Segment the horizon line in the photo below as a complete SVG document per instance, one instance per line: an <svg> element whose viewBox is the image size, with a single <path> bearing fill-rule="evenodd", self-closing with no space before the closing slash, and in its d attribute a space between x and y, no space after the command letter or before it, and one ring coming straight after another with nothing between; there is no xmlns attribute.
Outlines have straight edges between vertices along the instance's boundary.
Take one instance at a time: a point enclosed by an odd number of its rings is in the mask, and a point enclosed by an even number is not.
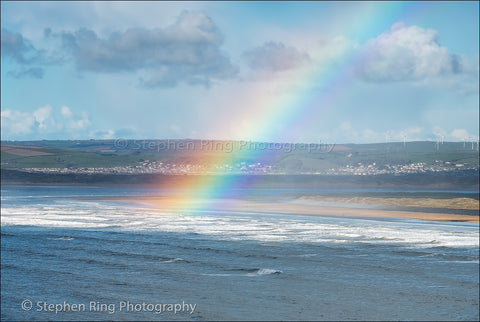
<svg viewBox="0 0 480 322"><path fill-rule="evenodd" d="M430 143L438 143L442 144L449 143L470 143L479 142L479 138L465 138L464 140L456 141L445 141L440 139L436 140L429 139L406 141L370 142L360 143L348 142L344 143L334 142L322 142L321 140L317 142L305 142L307 141L299 142L278 141L256 140L250 140L238 139L234 140L230 139L212 139L190 138L136 138L109 138L105 139L93 138L88 139L23 139L19 140L15 139L0 140L0 144L14 142L34 142L57 141L111 141L114 143L120 141L187 141L210 142L223 142L242 143L242 142L257 143L292 144L326 145L335 145L339 144L346 145L355 145L378 144L392 144L423 143L421 142Z"/></svg>

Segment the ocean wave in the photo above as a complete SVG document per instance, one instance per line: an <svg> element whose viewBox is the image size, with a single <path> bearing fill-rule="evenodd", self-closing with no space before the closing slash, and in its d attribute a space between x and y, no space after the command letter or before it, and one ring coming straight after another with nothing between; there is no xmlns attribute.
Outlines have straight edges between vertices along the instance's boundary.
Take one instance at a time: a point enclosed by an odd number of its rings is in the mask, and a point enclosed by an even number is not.
<svg viewBox="0 0 480 322"><path fill-rule="evenodd" d="M319 256L318 255L317 253L312 253L310 254L301 254L296 256L296 257L307 258Z"/></svg>
<svg viewBox="0 0 480 322"><path fill-rule="evenodd" d="M181 258L173 258L168 260L162 261L160 262L163 263L167 263L182 262L188 262Z"/></svg>
<svg viewBox="0 0 480 322"><path fill-rule="evenodd" d="M232 273L204 273L201 275L206 276L235 276L256 277L270 275L276 275L281 274L284 272L283 271L275 269L263 268L243 268L241 269L236 269L232 270L231 269Z"/></svg>
<svg viewBox="0 0 480 322"><path fill-rule="evenodd" d="M215 212L210 213L205 211L198 213L163 212L155 209L117 206L109 203L77 201L57 199L48 205L36 205L2 206L2 226L15 225L30 226L99 229L111 231L149 231L153 232L158 231L176 233L187 233L194 237L208 236L221 240L248 240L272 243L290 241L319 244L349 244L362 243L370 247L378 245L393 245L408 248L453 247L479 247L479 236L478 227L443 225L426 223L418 224L406 222L396 222L309 216L279 216L243 213Z"/></svg>
<svg viewBox="0 0 480 322"><path fill-rule="evenodd" d="M280 270L271 269L265 268L260 268L262 269L258 269L253 272L247 274L247 276L257 276L268 275L276 274L280 274L284 273Z"/></svg>
<svg viewBox="0 0 480 322"><path fill-rule="evenodd" d="M75 239L74 237L68 236L60 236L62 237L49 238L47 239L54 240L61 240L70 241Z"/></svg>

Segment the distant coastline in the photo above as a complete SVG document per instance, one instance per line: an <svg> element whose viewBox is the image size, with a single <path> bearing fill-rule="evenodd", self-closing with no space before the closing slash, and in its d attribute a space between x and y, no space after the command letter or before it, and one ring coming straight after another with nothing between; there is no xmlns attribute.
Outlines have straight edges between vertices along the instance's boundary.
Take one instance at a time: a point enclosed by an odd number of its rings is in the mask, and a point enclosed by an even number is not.
<svg viewBox="0 0 480 322"><path fill-rule="evenodd" d="M134 185L164 188L172 187L185 188L191 187L194 182L207 178L215 178L211 182L221 182L220 177L227 178L231 184L231 188L274 188L317 189L381 189L404 190L427 190L478 191L480 186L478 172L459 174L459 172L438 174L412 174L399 176L391 175L359 176L346 175L342 176L316 175L252 175L248 174L238 175L175 175L153 174L111 174L61 174L31 173L17 170L1 169L1 184L40 185Z"/></svg>

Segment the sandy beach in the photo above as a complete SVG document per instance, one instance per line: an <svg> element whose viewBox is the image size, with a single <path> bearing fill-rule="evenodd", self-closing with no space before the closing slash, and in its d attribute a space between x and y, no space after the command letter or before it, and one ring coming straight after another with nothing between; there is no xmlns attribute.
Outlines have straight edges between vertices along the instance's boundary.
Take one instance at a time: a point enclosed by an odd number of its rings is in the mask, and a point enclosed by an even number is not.
<svg viewBox="0 0 480 322"><path fill-rule="evenodd" d="M291 200L270 200L264 201L245 199L224 199L218 200L185 198L177 196L144 196L132 198L109 198L110 201L118 201L146 203L160 209L207 209L235 211L241 211L284 214L292 214L353 217L414 219L419 220L446 222L460 222L479 223L479 215L470 215L454 214L448 207L442 208L438 208L438 212L427 211L423 212L420 207L416 207L414 211L374 209L375 204L369 203L372 207L365 207L365 203L346 203L346 206L339 206L321 205L322 201L308 200L305 203L305 198L298 198ZM346 202L342 198L336 201ZM469 208L472 203L467 203ZM332 198L330 202L336 200ZM425 204L429 204L427 200Z"/></svg>

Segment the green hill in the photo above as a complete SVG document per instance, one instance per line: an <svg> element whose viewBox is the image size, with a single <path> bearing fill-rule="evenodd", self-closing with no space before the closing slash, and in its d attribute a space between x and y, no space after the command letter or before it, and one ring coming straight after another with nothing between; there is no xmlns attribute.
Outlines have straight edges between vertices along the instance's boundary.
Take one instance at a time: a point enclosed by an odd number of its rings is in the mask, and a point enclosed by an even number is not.
<svg viewBox="0 0 480 322"><path fill-rule="evenodd" d="M79 169L86 168L144 167L161 164L165 167L182 166L188 165L209 168L216 166L233 171L253 171L261 168L263 172L270 171L278 173L321 173L331 171L355 169L376 169L380 171L401 166L415 168L415 164L421 164L422 167L437 171L472 169L479 169L479 156L476 144L459 142L447 142L440 144L433 142L381 143L377 144L307 145L295 145L284 143L244 142L185 140L82 140L49 141L3 141L1 145L1 169L21 170L31 168Z"/></svg>

